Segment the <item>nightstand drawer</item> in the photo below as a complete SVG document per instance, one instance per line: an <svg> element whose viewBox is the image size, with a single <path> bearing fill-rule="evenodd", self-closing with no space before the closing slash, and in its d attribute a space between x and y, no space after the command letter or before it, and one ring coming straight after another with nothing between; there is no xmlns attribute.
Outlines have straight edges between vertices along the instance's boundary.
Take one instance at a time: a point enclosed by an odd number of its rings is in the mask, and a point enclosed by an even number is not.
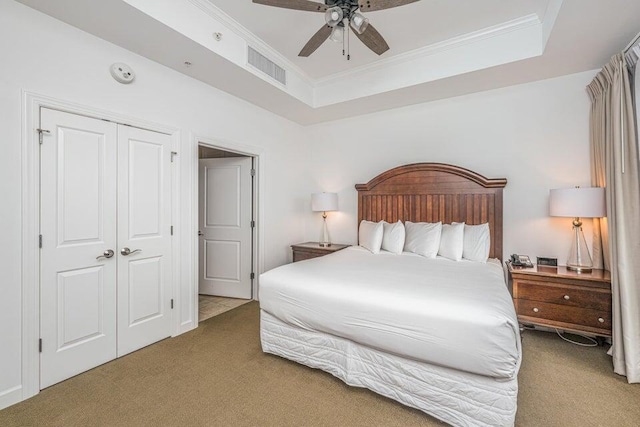
<svg viewBox="0 0 640 427"><path fill-rule="evenodd" d="M298 251L294 251L293 254L293 262L296 262L319 257L326 255L325 253L308 252Z"/></svg>
<svg viewBox="0 0 640 427"><path fill-rule="evenodd" d="M291 246L293 255L293 262L297 262L320 257L339 251L348 247L350 245L342 244L332 244L329 246L321 246L315 242L307 242L305 243L297 244Z"/></svg>
<svg viewBox="0 0 640 427"><path fill-rule="evenodd" d="M607 330L611 330L611 312L608 310L596 310L576 307L523 299L515 299L517 315L536 318L599 329Z"/></svg>
<svg viewBox="0 0 640 427"><path fill-rule="evenodd" d="M581 288L571 285L555 284L551 285L538 282L518 279L517 294L514 298L538 301L602 311L609 312L611 308L611 295L607 290Z"/></svg>

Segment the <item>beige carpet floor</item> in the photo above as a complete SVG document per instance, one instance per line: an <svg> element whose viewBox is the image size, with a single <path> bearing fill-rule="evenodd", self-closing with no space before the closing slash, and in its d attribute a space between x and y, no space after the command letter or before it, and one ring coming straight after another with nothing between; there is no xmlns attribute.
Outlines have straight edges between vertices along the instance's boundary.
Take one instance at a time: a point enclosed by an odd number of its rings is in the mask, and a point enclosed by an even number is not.
<svg viewBox="0 0 640 427"><path fill-rule="evenodd" d="M431 426L441 424L429 416L363 389L349 387L331 375L261 352L259 340L259 307L253 302L200 323L199 329L172 339L168 339L46 389L31 399L0 411L0 426L326 426ZM640 385L631 385L611 372L611 362L603 347L585 348L573 346L550 333L527 331L523 334L524 361L519 375L520 391L516 425L522 426L640 426Z"/></svg>

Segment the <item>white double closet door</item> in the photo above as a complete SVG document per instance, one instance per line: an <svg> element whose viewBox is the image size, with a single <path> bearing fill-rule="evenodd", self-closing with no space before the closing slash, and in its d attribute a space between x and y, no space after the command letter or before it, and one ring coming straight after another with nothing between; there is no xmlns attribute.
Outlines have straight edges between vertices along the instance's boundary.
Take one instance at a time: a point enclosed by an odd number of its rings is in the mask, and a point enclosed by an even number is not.
<svg viewBox="0 0 640 427"><path fill-rule="evenodd" d="M41 113L41 128L49 131L41 146L41 236L40 332L41 336L40 388L46 387L169 336L171 331L171 139L167 135L100 120L42 108Z"/></svg>

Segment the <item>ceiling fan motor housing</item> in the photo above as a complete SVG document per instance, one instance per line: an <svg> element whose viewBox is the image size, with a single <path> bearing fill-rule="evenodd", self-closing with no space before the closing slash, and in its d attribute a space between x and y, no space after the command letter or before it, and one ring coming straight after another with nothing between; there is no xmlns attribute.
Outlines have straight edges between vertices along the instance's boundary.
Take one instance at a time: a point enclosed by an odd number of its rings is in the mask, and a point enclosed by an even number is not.
<svg viewBox="0 0 640 427"><path fill-rule="evenodd" d="M329 8L336 7L340 7L343 12L343 17L350 21L353 13L358 10L359 7L358 0L325 0L325 5Z"/></svg>
<svg viewBox="0 0 640 427"><path fill-rule="evenodd" d="M356 0L325 0L325 5L329 6L330 7L335 6L358 7L360 1Z"/></svg>

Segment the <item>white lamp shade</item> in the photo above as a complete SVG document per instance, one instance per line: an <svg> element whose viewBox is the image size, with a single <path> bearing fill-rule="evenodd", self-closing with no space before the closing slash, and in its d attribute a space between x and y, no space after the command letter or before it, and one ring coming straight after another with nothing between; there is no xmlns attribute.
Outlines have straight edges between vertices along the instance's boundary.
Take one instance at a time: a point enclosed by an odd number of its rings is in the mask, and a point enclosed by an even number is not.
<svg viewBox="0 0 640 427"><path fill-rule="evenodd" d="M312 211L319 212L335 211L338 210L338 200L337 193L326 193L313 193L311 199L311 203Z"/></svg>
<svg viewBox="0 0 640 427"><path fill-rule="evenodd" d="M550 216L561 217L568 217L593 218L606 216L605 192L604 188L596 187L588 187L582 188L577 188L555 189L550 190L549 209Z"/></svg>

